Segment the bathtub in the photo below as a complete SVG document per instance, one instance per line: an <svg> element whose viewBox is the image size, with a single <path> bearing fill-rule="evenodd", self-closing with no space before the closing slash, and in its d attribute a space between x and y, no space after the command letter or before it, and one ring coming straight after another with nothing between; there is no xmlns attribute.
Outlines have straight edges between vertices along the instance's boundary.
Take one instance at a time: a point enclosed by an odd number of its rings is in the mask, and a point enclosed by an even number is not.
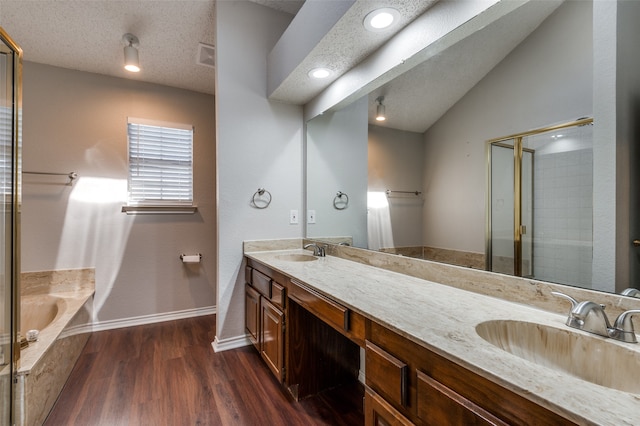
<svg viewBox="0 0 640 426"><path fill-rule="evenodd" d="M30 295L21 297L20 318L20 330L21 336L26 337L29 330L35 330L47 332L46 328L55 321L58 316L65 312L66 308L66 302L64 297L48 294L41 295Z"/></svg>
<svg viewBox="0 0 640 426"><path fill-rule="evenodd" d="M42 424L53 406L84 346L89 336L91 316L90 311L94 289L93 270L70 270L27 273L21 274L21 296L20 333L24 338L29 330L39 330L38 339L21 350L17 373L16 398L16 424L29 426Z"/></svg>

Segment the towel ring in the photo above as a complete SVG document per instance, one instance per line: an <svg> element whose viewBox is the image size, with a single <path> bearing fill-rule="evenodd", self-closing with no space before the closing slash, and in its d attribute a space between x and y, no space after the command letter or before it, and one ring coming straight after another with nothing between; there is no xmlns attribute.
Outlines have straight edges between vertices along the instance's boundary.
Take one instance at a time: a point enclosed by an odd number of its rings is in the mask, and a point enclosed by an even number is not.
<svg viewBox="0 0 640 426"><path fill-rule="evenodd" d="M270 192L263 188L259 188L253 195L252 200L252 205L256 208L260 209L264 209L268 207L272 200L272 196ZM261 198L266 194L268 196L265 198Z"/></svg>
<svg viewBox="0 0 640 426"><path fill-rule="evenodd" d="M340 190L334 198L333 203L334 207L338 210L342 210L346 209L349 203L349 198L347 194L341 191Z"/></svg>

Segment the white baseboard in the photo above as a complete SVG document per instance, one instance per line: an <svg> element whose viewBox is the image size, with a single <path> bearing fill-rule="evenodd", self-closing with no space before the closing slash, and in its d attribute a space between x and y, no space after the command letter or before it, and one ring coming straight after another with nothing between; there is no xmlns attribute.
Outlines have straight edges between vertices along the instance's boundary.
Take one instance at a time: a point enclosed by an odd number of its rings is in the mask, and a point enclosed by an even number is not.
<svg viewBox="0 0 640 426"><path fill-rule="evenodd" d="M212 345L214 352L220 352L224 351L238 348L251 345L251 341L249 340L248 335L241 335L243 336L238 336L221 340L216 336Z"/></svg>
<svg viewBox="0 0 640 426"><path fill-rule="evenodd" d="M154 314L115 320L101 321L86 325L89 332L101 331L149 324L188 318L209 315L216 314L216 309L215 305L210 307L189 309L185 310Z"/></svg>

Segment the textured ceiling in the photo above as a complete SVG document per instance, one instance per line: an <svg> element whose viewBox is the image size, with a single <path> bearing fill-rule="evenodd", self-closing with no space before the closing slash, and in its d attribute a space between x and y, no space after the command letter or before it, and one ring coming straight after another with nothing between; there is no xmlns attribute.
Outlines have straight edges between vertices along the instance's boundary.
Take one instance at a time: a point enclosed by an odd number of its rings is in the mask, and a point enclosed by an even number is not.
<svg viewBox="0 0 640 426"><path fill-rule="evenodd" d="M214 92L214 69L196 64L199 43L214 45L215 23L215 0L0 0L0 24L25 51L25 60L67 68L166 85L210 94ZM459 99L543 19L537 12L485 29L455 46L445 55L441 55L370 94L371 116L377 95L384 94L388 117L386 126L422 132ZM279 87L271 98L291 103L304 104L331 83L310 84L306 74L311 66L324 65L336 70L335 78L359 63L401 29L432 6L437 0L358 0ZM381 6L393 6L402 13L401 21L390 33L370 33L363 28L362 20L369 11ZM122 35L129 31L140 38L139 52L142 72L134 75L123 70L123 48ZM256 3L295 15L305 0L251 0ZM533 0L532 4L542 5L548 2Z"/></svg>
<svg viewBox="0 0 640 426"><path fill-rule="evenodd" d="M354 4L296 68L268 98L295 104L305 104L344 73L359 63L377 49L408 24L435 4L439 0L357 0ZM369 12L382 7L392 7L400 12L400 18L389 31L379 32L371 32L366 30L363 25L364 18ZM332 77L325 80L310 81L307 72L315 67L327 67L333 71Z"/></svg>
<svg viewBox="0 0 640 426"><path fill-rule="evenodd" d="M562 3L558 1L533 1L493 22L447 49L446 53L435 56L369 94L369 122L376 125L423 133L472 88L550 15ZM384 123L375 121L376 106L375 99L383 95L387 119Z"/></svg>
<svg viewBox="0 0 640 426"><path fill-rule="evenodd" d="M214 93L214 69L196 64L199 42L214 45L214 0L149 1L145 0L111 1L103 0L83 1L61 0L54 1L0 0L0 24L23 49L25 60L67 68L138 80L187 89L210 94ZM142 72L136 74L123 71L123 33L131 32L140 39L139 55Z"/></svg>

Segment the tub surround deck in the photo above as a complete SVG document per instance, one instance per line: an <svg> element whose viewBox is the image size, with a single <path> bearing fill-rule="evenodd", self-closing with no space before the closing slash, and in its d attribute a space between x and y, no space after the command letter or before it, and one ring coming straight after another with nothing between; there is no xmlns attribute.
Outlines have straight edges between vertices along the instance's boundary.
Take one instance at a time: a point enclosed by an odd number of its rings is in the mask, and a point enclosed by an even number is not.
<svg viewBox="0 0 640 426"><path fill-rule="evenodd" d="M611 306L609 316L615 318L615 312L638 307L638 301L628 298L471 270L346 247L331 247L327 257L309 262L291 262L277 257L282 254L311 253L301 249L302 240L282 240L273 245L266 241L245 243L245 255L301 282L405 337L518 394L579 424L622 425L640 425L640 395L614 390L590 383L504 352L481 338L475 331L476 324L491 320L515 320L532 322L563 329L569 307L566 302L549 295L554 290L566 292L581 300L589 299ZM623 346L637 352L640 360L640 346L610 340L610 344ZM628 373L640 379L640 368ZM430 281L424 275L434 276Z"/></svg>
<svg viewBox="0 0 640 426"><path fill-rule="evenodd" d="M21 292L23 296L51 295L61 300L61 308L51 324L45 329L40 331L38 340L29 344L27 348L22 350L19 364L18 375L28 373L43 354L42 348L47 348L58 338L65 328L69 327L71 321L95 292L95 282L93 269L79 269L75 270L48 271L38 272L29 272L21 274ZM88 317L85 324L89 323Z"/></svg>
<svg viewBox="0 0 640 426"><path fill-rule="evenodd" d="M94 269L89 269L36 272L29 272L21 274L21 295L31 298L47 295L58 300L58 312L52 322L40 332L38 340L22 350L17 374L18 378L17 389L18 404L17 425L38 425L43 423L48 413L53 406L90 334L82 331L84 326L91 323L91 302L95 289Z"/></svg>

